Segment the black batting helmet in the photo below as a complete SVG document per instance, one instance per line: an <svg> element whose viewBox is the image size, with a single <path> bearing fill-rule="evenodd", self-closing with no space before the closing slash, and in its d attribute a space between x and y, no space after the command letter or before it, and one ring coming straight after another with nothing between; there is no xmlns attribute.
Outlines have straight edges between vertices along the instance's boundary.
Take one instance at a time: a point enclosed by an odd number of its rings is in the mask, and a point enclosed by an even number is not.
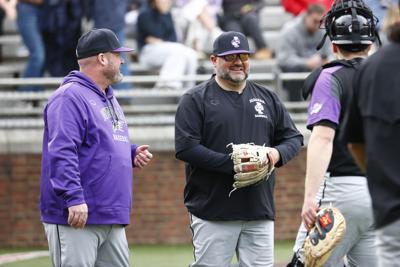
<svg viewBox="0 0 400 267"><path fill-rule="evenodd" d="M327 32L316 49L320 49L324 43L327 35L333 43L340 45L365 45L372 44L377 38L380 44L380 40L376 29L376 24L378 23L378 19L374 16L370 8L361 0L335 0L331 8L321 20L321 25Z"/></svg>

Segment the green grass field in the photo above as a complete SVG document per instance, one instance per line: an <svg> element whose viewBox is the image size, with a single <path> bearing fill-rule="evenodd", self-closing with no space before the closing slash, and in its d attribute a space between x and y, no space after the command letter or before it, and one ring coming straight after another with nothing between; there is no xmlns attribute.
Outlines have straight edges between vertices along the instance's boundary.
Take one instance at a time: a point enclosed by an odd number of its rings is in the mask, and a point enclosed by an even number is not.
<svg viewBox="0 0 400 267"><path fill-rule="evenodd" d="M149 246L131 246L131 262L134 267L186 267L193 261L193 253L191 245L180 245L176 246L168 245L153 245ZM278 241L275 245L275 262L288 262L292 255L291 251L293 243L292 241ZM1 265L5 267L52 267L48 257L42 257L40 258ZM15 250L0 249L0 254L25 251L21 249Z"/></svg>

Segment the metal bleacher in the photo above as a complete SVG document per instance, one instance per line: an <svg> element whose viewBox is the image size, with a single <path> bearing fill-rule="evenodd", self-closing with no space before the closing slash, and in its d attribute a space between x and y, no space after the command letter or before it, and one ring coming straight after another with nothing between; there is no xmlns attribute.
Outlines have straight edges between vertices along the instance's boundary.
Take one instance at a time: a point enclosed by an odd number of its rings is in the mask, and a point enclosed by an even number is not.
<svg viewBox="0 0 400 267"><path fill-rule="evenodd" d="M43 126L42 114L44 105L48 98L60 82L61 78L46 77L25 79L19 78L26 62L26 54L16 48L22 46L21 39L15 28L10 30L0 37L1 54L0 73L0 151L17 152L23 150L40 151L40 145ZM157 70L147 68L136 62L130 62L129 67L133 74L124 78L124 82L129 83L133 89L116 91L117 98L122 99L122 106L132 135L136 143L147 143L157 150L169 150L173 148L174 117L178 102L185 89L178 90L162 89L151 89L158 79ZM281 98L285 99L282 89L282 80L303 80L307 73L281 73L277 67L275 60L262 61L252 60L250 79L265 85L276 92ZM261 25L263 25L264 37L272 49L276 49L279 30L284 23L292 18L287 14L280 5L280 0L264 0L267 5L261 12ZM299 130L305 133L306 110L307 106L305 102L284 102ZM179 80L192 80L200 82L208 79L214 70L209 60L204 60L199 63L203 73L192 77L183 77ZM46 91L36 92L21 92L16 90L18 85L27 85L29 84L42 85Z"/></svg>
<svg viewBox="0 0 400 267"><path fill-rule="evenodd" d="M132 136L135 143L144 143L148 144L155 150L161 151L174 149L173 143L174 133L174 119L178 101L184 90L162 90L140 89L136 88L131 90L116 91L117 98L128 99L132 99L129 105L123 104L122 107ZM42 116L43 110L43 105L54 90L47 90L42 92L0 92L0 152L17 153L20 151L40 152L43 129L44 124ZM306 102L284 102L298 128L304 134L308 133L305 128L306 113ZM27 102L39 102L39 106L26 105ZM57 81L48 80L48 84L52 83L56 86ZM201 76L196 78L204 79L207 77Z"/></svg>

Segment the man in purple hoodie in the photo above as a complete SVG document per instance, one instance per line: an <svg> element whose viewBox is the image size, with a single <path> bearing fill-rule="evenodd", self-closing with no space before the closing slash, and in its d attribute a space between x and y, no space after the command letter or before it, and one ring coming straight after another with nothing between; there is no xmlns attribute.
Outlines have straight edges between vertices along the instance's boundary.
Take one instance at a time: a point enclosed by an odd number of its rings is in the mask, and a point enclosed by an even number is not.
<svg viewBox="0 0 400 267"><path fill-rule="evenodd" d="M133 51L131 49L122 47L114 33L107 29L93 29L79 38L76 51L80 71L72 71L50 98L44 110L44 120L45 124L43 142L40 203L41 215L48 241L53 266L71 267L108 266L130 266L128 245L124 228L130 221L130 212L132 203L132 183L133 167L142 168L150 162L152 155L148 150L148 145L138 146L130 143L127 124L121 108L113 94L111 85L122 80L120 67L124 62L120 53Z"/></svg>

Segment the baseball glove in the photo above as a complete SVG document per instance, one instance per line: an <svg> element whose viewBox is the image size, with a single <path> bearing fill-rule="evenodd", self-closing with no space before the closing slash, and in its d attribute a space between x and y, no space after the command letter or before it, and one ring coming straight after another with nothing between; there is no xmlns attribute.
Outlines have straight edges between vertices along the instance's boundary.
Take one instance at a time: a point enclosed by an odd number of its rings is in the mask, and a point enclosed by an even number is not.
<svg viewBox="0 0 400 267"><path fill-rule="evenodd" d="M325 207L320 210L317 215L317 219L314 227L309 232L304 244L305 266L308 267L322 267L323 265L328 259L331 253L335 247L344 236L346 229L345 219L338 209L333 207Z"/></svg>
<svg viewBox="0 0 400 267"><path fill-rule="evenodd" d="M237 189L255 184L265 179L268 179L274 168L270 154L270 148L268 147L256 145L252 143L247 144L231 144L227 145L232 147L231 159L233 160L235 176L234 177L233 189L229 195Z"/></svg>

